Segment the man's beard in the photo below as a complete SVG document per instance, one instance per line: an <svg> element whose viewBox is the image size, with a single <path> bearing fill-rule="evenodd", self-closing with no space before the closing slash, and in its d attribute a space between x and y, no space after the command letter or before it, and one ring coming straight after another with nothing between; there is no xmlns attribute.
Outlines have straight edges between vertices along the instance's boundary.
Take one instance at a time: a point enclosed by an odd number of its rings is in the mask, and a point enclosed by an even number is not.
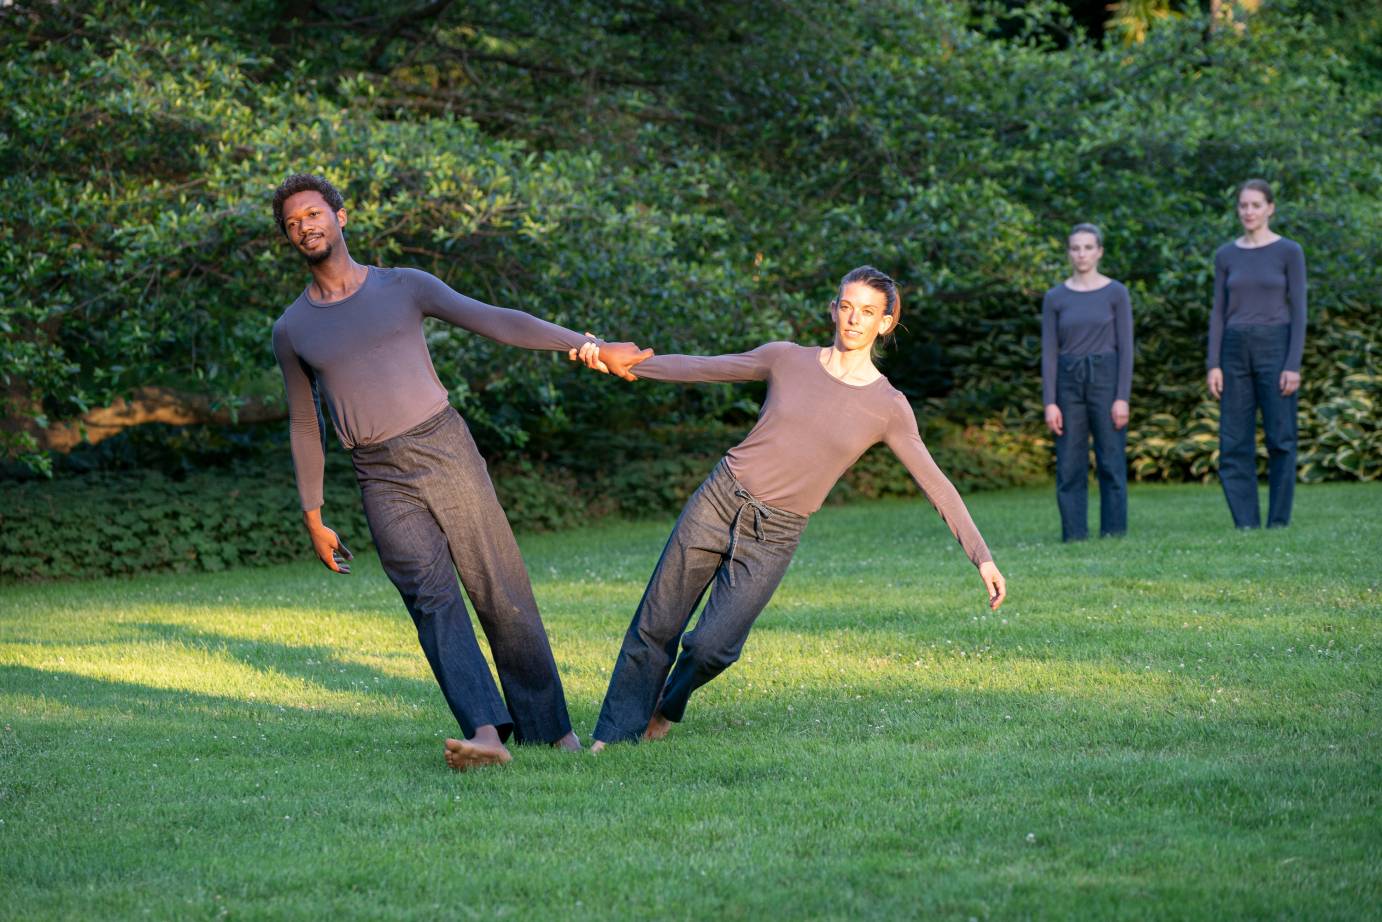
<svg viewBox="0 0 1382 922"><path fill-rule="evenodd" d="M328 243L323 249L316 253L309 253L301 249L298 250L308 265L312 266L320 264L330 258L333 253L334 245Z"/></svg>

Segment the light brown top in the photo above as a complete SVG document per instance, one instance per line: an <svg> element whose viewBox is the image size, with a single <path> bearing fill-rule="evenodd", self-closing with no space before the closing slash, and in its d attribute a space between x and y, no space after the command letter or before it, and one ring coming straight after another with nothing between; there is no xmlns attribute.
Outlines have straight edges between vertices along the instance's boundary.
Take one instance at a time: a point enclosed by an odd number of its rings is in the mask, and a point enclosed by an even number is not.
<svg viewBox="0 0 1382 922"><path fill-rule="evenodd" d="M418 269L369 267L365 282L351 296L332 303L317 303L304 291L273 325L273 347L283 376L290 418L290 444L302 509L310 511L323 503L324 448L317 407L318 392L344 448L378 444L409 430L447 407L449 394L436 375L424 334L423 319L434 317L496 341L528 349L562 351L582 345L587 337L516 310L492 306L456 292L438 278Z"/></svg>
<svg viewBox="0 0 1382 922"><path fill-rule="evenodd" d="M635 375L652 380L688 383L766 380L769 387L757 422L745 439L726 454L731 473L761 502L807 516L818 510L836 481L872 446L883 441L899 458L976 566L993 558L955 488L939 469L920 437L916 418L905 396L882 377L867 385L849 385L829 373L820 361L821 349L774 341L745 353L716 356L657 355L636 366Z"/></svg>

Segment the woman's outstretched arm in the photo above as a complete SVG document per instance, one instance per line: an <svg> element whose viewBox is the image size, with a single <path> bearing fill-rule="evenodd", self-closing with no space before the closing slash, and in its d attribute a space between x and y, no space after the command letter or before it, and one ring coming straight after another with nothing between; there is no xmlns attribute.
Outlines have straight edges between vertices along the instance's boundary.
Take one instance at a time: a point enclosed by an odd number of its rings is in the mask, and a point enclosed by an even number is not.
<svg viewBox="0 0 1382 922"><path fill-rule="evenodd" d="M743 382L767 379L774 361L787 349L794 348L792 344L776 342L765 344L747 352L714 356L699 356L676 354L661 354L642 361L636 368L637 377L666 382L687 383ZM590 367L599 368L589 349L573 350L568 355L574 360L584 360Z"/></svg>
<svg viewBox="0 0 1382 922"><path fill-rule="evenodd" d="M908 470L926 497L937 510L971 561L978 569L988 591L990 608L996 610L1007 596L1005 580L995 565L991 554L957 490L936 464L920 437L915 415L904 397L898 393L895 407L884 441Z"/></svg>

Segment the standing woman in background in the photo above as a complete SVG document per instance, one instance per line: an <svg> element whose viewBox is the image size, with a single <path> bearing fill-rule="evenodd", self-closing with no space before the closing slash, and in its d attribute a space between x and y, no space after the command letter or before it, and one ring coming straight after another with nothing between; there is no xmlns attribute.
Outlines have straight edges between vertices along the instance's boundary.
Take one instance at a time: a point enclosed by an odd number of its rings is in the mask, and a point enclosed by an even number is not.
<svg viewBox="0 0 1382 922"><path fill-rule="evenodd" d="M1260 407L1269 459L1269 493L1268 528L1289 525L1296 476L1297 400L1306 323L1306 275L1302 246L1271 231L1269 223L1275 209L1271 188L1265 180L1251 178L1238 188L1237 212L1244 234L1219 248L1214 257L1215 277L1209 332L1207 385L1211 395L1220 400L1220 478L1236 528L1260 527L1255 439L1257 411Z"/></svg>
<svg viewBox="0 0 1382 922"><path fill-rule="evenodd" d="M1077 224L1068 235L1068 254L1073 270L1070 277L1044 294L1042 312L1042 381L1046 423L1056 437L1057 493L1064 542L1088 538L1087 511L1089 447L1092 436L1100 491L1100 535L1124 535L1127 527L1127 486L1126 441L1133 360L1132 315L1127 287L1097 271L1103 252L1101 231L1093 224Z"/></svg>

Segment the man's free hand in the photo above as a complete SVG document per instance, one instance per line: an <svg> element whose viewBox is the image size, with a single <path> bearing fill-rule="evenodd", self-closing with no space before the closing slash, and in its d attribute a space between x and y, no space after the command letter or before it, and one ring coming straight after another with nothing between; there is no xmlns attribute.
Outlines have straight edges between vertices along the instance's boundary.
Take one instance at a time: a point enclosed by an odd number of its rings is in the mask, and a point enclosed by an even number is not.
<svg viewBox="0 0 1382 922"><path fill-rule="evenodd" d="M350 574L349 562L354 556L334 530L323 524L320 518L320 510L313 510L305 514L307 528L314 552L326 567L336 573Z"/></svg>

